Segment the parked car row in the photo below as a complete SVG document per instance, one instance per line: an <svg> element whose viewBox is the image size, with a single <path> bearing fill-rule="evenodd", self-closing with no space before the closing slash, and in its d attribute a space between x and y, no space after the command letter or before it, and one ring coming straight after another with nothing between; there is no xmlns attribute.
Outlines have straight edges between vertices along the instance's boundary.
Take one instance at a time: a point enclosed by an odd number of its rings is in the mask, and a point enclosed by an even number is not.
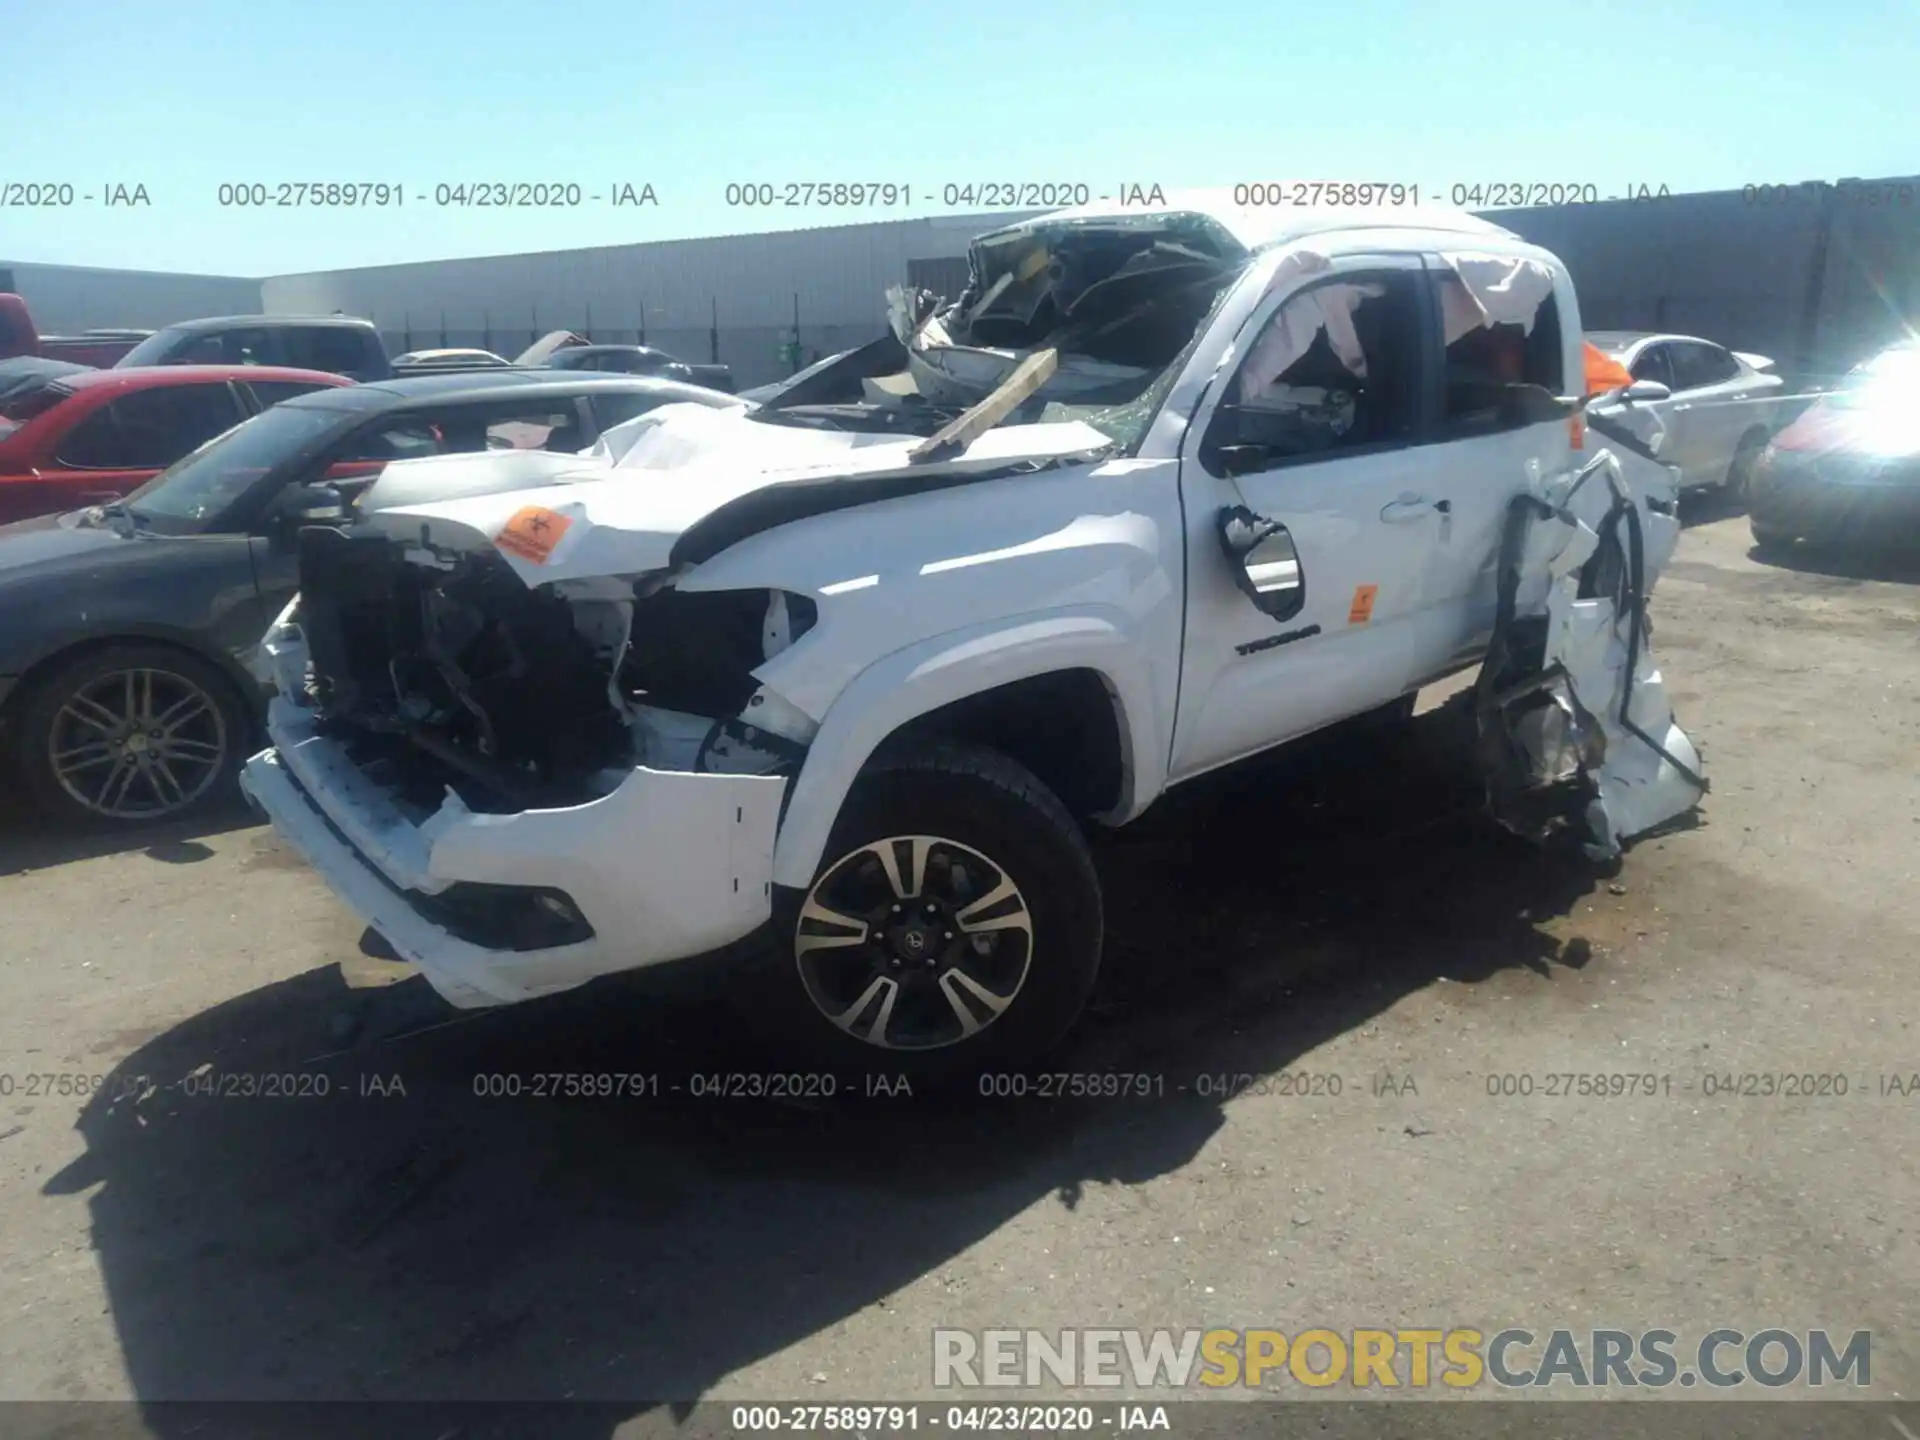
<svg viewBox="0 0 1920 1440"><path fill-rule="evenodd" d="M165 365L263 365L332 373L363 382L406 374L517 367L563 369L652 375L729 392L734 388L729 366L692 364L643 345L598 345L572 331L550 331L511 361L489 350L450 348L417 350L392 358L373 323L357 317L268 315L208 317L175 323L157 331L95 331L81 337L59 338L39 335L24 302L18 295L0 295L0 382L19 362L129 368Z"/></svg>
<svg viewBox="0 0 1920 1440"><path fill-rule="evenodd" d="M1668 389L1670 396L1652 407L1664 424L1663 461L1679 468L1683 489L1719 488L1732 503L1744 503L1755 463L1775 430L1784 422L1791 397L1770 358L1726 349L1699 337L1646 332L1588 332L1587 339L1625 366L1635 381L1653 381Z"/></svg>
<svg viewBox="0 0 1920 1440"><path fill-rule="evenodd" d="M1920 342L1909 338L1871 355L1842 376L1824 377L1816 392L1790 393L1766 357L1728 350L1698 337L1642 332L1589 332L1587 339L1624 367L1635 381L1655 381L1669 390L1668 398L1646 406L1664 422L1663 461L1676 467L1685 489L1714 489L1747 509L1755 545L1762 556L1784 559L1798 542L1884 551L1920 547Z"/></svg>

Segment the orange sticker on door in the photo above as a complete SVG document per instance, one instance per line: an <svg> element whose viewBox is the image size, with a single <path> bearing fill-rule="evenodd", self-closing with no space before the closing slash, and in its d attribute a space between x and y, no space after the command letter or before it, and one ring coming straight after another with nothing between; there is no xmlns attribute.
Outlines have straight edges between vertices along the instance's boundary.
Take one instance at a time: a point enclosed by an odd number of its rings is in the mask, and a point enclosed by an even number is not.
<svg viewBox="0 0 1920 1440"><path fill-rule="evenodd" d="M494 538L499 549L533 564L545 564L572 522L568 517L541 506L527 506L517 511Z"/></svg>
<svg viewBox="0 0 1920 1440"><path fill-rule="evenodd" d="M1356 586L1350 607L1348 624L1363 624L1369 621L1377 592L1378 586L1373 584L1365 584Z"/></svg>

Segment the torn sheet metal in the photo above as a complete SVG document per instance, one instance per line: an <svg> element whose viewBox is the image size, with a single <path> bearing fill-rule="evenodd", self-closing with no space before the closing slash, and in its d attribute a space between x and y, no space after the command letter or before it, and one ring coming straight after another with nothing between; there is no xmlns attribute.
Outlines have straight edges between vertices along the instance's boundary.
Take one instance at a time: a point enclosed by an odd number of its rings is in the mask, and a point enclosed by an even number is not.
<svg viewBox="0 0 1920 1440"><path fill-rule="evenodd" d="M1134 399L1178 356L1218 293L1248 261L1248 252L1204 214L1168 213L1095 216L1077 214L1053 223L1025 223L980 237L969 250L969 285L931 318L922 311L913 291L888 292L889 329L908 347L907 368L918 396L937 407L972 407L997 390L1030 355L1047 348L1058 351L1058 367L1040 393L1042 400L1064 404L1124 404Z"/></svg>
<svg viewBox="0 0 1920 1440"><path fill-rule="evenodd" d="M939 303L938 298L928 291L917 288L911 289L897 284L886 288L884 295L887 311L889 329L902 344L909 343L931 319Z"/></svg>
<svg viewBox="0 0 1920 1440"><path fill-rule="evenodd" d="M467 495L533 489L544 485L566 483L564 477L580 473L601 479L606 467L599 457L533 450L492 450L418 457L389 463L360 498L356 509L361 513Z"/></svg>
<svg viewBox="0 0 1920 1440"><path fill-rule="evenodd" d="M1535 484L1512 501L1500 553L1497 624L1475 691L1481 757L1490 811L1506 827L1537 841L1571 825L1594 859L1611 859L1631 839L1691 811L1708 788L1697 750L1675 721L1662 676L1652 657L1646 603L1653 573L1648 556L1670 554L1679 523L1669 495L1635 494L1613 452L1604 449L1575 471Z"/></svg>
<svg viewBox="0 0 1920 1440"><path fill-rule="evenodd" d="M910 348L908 361L914 392L939 405L970 405L993 393L1032 351L931 344ZM1136 389L1153 373L1153 369L1101 361L1085 355L1063 355L1044 390L1048 398L1063 403L1085 402L1121 386Z"/></svg>

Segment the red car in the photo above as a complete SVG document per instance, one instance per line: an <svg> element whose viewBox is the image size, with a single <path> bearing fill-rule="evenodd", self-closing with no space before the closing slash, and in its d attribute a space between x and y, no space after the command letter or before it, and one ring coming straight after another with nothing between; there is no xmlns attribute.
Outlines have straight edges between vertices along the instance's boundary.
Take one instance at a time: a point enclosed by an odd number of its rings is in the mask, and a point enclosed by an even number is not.
<svg viewBox="0 0 1920 1440"><path fill-rule="evenodd" d="M303 370L241 365L169 366L84 371L53 376L0 395L0 524L117 500L211 439L282 400L321 388L354 383L339 375Z"/></svg>

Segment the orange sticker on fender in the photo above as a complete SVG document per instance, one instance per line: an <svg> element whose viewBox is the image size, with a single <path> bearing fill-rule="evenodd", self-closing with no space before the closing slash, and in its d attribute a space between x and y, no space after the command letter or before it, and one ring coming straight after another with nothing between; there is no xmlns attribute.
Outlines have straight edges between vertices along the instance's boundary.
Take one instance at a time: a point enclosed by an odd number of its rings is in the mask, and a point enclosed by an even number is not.
<svg viewBox="0 0 1920 1440"><path fill-rule="evenodd" d="M566 517L544 507L528 505L516 512L494 538L499 549L533 564L544 564L572 522Z"/></svg>
<svg viewBox="0 0 1920 1440"><path fill-rule="evenodd" d="M1376 584L1357 585L1351 603L1348 620L1348 624L1363 624L1369 622L1378 588Z"/></svg>

